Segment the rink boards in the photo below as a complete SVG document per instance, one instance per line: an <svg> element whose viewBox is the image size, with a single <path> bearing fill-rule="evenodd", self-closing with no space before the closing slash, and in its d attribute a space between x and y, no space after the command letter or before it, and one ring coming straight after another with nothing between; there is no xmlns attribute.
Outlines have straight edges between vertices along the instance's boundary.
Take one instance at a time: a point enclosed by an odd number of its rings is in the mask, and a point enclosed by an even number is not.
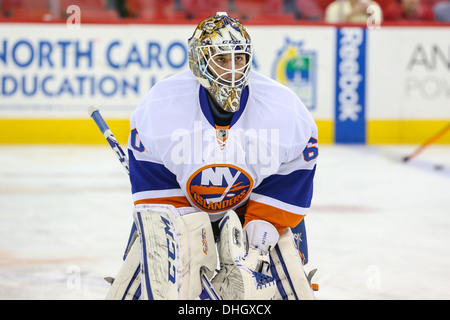
<svg viewBox="0 0 450 320"><path fill-rule="evenodd" d="M254 70L266 75L291 88L303 100L319 126L319 143L404 144L420 144L443 128L450 120L450 28L442 26L382 26L378 29L369 29L365 26L340 27L327 25L271 26L251 26L247 27L254 44ZM88 106L97 105L119 141L124 144L129 134L129 116L149 89L158 81L188 68L187 42L195 25L82 24L80 29L69 28L64 24L35 24L1 23L0 28L0 144L30 143L67 143L96 144L105 142L87 113ZM450 135L446 134L437 143L450 143Z"/></svg>

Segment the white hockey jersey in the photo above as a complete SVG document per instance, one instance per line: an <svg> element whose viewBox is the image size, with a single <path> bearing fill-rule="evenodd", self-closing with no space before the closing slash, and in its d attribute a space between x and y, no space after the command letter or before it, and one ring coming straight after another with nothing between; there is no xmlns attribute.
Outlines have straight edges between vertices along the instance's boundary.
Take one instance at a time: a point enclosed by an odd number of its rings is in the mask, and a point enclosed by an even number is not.
<svg viewBox="0 0 450 320"><path fill-rule="evenodd" d="M295 227L307 212L312 199L313 181L318 153L318 136L317 127L305 106L291 90L273 80L253 71L249 83L242 96L240 109L235 113L229 127L220 127L215 125L208 102L206 90L201 86L190 70L188 70L159 82L150 90L131 117L131 132L128 143L128 148L133 199L135 204L145 203L171 204L177 207L192 206L209 213L212 221L220 219L227 210L246 206L245 221L261 219L271 222L279 230L288 227Z"/></svg>

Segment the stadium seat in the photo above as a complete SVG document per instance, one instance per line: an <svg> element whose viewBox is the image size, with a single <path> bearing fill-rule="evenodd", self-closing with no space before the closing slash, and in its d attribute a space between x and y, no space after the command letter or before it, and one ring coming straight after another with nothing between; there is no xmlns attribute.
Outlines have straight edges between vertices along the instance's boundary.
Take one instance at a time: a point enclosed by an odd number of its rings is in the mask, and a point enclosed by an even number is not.
<svg viewBox="0 0 450 320"><path fill-rule="evenodd" d="M130 12L130 17L136 17L140 19L149 20L154 20L159 22L163 22L166 20L169 22L175 16L177 12L173 1L169 0L168 1L148 0L127 0L126 4Z"/></svg>
<svg viewBox="0 0 450 320"><path fill-rule="evenodd" d="M243 18L243 22L246 23L251 23L265 25L272 23L278 23L283 24L288 23L294 23L298 22L295 18L293 14L287 13L271 13L261 12L257 12L252 14L247 17Z"/></svg>
<svg viewBox="0 0 450 320"><path fill-rule="evenodd" d="M319 20L323 19L324 15L324 10L317 4L316 0L296 0L297 16L298 19L307 20Z"/></svg>
<svg viewBox="0 0 450 320"><path fill-rule="evenodd" d="M228 12L228 1L226 0L181 0L181 5L182 9L185 13L187 18L195 20L201 20L205 18L213 15L217 12L223 11Z"/></svg>
<svg viewBox="0 0 450 320"><path fill-rule="evenodd" d="M295 12L291 10L287 11L287 9L283 0L267 0L263 1L251 0L245 0L241 1L235 1L234 5L236 12L240 16L243 21L248 21L257 22L265 20L266 23L271 22L278 23L291 22L295 17Z"/></svg>
<svg viewBox="0 0 450 320"><path fill-rule="evenodd" d="M336 0L315 0L316 3L323 11L324 12L330 3L334 1L338 1Z"/></svg>
<svg viewBox="0 0 450 320"><path fill-rule="evenodd" d="M9 13L11 18L14 18L28 20L43 20L45 15L49 13L49 9L47 4L47 0L2 0L2 6L4 11Z"/></svg>
<svg viewBox="0 0 450 320"><path fill-rule="evenodd" d="M239 1L234 1L234 7L238 10L242 12L248 13L255 12L261 12L266 11L268 10L264 10L268 5L272 3L276 4L277 2L279 3L278 7L280 10L281 6L281 0L279 1L270 0L266 1L254 0L237 0Z"/></svg>

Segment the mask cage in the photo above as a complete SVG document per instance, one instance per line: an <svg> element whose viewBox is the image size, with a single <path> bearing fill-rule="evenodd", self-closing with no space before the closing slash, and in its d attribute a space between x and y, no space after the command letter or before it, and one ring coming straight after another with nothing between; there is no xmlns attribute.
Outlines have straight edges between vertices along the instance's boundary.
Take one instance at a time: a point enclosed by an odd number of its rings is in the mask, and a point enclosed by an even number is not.
<svg viewBox="0 0 450 320"><path fill-rule="evenodd" d="M232 88L244 86L248 79L252 57L250 52L251 48L250 44L236 44L232 45L221 46L213 45L197 46L198 53L197 55L200 71L210 82L219 84L221 86L227 86ZM215 57L230 54L231 64L231 68L226 68L218 64L214 59ZM245 60L245 65L237 69L235 60L237 55L244 55ZM217 73L213 68L223 71L221 74Z"/></svg>

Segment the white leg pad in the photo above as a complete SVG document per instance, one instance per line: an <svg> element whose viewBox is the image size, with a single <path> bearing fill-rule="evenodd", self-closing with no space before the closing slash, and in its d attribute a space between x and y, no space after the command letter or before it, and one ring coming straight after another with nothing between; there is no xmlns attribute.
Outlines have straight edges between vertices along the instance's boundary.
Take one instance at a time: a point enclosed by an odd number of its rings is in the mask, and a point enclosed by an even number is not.
<svg viewBox="0 0 450 320"><path fill-rule="evenodd" d="M169 300L184 299L188 300L197 298L202 289L199 270L204 269L210 278L217 264L217 256L215 251L213 234L209 217L207 213L203 212L190 213L183 216L172 206L154 205L145 205L135 209L133 214L138 231L140 248L141 288L141 299L162 299Z"/></svg>
<svg viewBox="0 0 450 320"><path fill-rule="evenodd" d="M271 264L270 269L270 273L277 281L277 285L278 291L275 297L278 300L311 300L315 299L314 294L303 267L302 259L295 244L292 232L290 228L286 228L281 234L277 244L274 249L270 251Z"/></svg>
<svg viewBox="0 0 450 320"><path fill-rule="evenodd" d="M132 246L128 253L126 258L121 267L116 277L111 285L111 287L106 297L107 300L133 300L138 289L140 284L140 255L139 242L135 241Z"/></svg>

